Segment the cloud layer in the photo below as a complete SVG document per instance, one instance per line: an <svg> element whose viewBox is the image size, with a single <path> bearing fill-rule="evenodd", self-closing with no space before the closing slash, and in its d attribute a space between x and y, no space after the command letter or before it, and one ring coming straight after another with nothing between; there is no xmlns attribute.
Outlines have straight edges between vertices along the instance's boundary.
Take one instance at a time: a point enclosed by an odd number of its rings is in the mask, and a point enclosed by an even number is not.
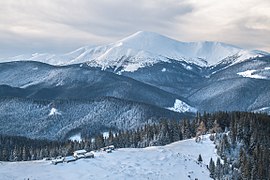
<svg viewBox="0 0 270 180"><path fill-rule="evenodd" d="M120 39L139 30L151 31L163 34L181 41L199 41L204 40L219 41L234 44L245 48L266 50L270 52L270 0L228 0L224 1L208 0L168 0L164 1L160 0L101 0L97 1L91 0L46 0L42 1L30 0L0 0L0 57L14 55L23 53L44 52L65 52L84 45L105 44Z"/></svg>

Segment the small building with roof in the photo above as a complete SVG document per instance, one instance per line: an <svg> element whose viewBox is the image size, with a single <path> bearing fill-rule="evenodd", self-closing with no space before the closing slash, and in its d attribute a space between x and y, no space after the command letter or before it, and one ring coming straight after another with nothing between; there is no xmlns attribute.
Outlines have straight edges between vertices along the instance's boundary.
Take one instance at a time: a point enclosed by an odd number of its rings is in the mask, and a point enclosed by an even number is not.
<svg viewBox="0 0 270 180"><path fill-rule="evenodd" d="M85 152L84 158L94 158L94 153L92 152L87 152L86 154Z"/></svg>
<svg viewBox="0 0 270 180"><path fill-rule="evenodd" d="M73 156L78 159L83 158L84 158L84 157L87 152L86 150L82 149L83 150L78 150L73 152Z"/></svg>
<svg viewBox="0 0 270 180"><path fill-rule="evenodd" d="M64 162L64 158L60 156L58 157L57 158L52 160L51 163L55 165L60 164L58 163L63 163Z"/></svg>
<svg viewBox="0 0 270 180"><path fill-rule="evenodd" d="M76 161L76 158L72 156L68 156L64 158L64 162L68 162L67 163L71 162Z"/></svg>

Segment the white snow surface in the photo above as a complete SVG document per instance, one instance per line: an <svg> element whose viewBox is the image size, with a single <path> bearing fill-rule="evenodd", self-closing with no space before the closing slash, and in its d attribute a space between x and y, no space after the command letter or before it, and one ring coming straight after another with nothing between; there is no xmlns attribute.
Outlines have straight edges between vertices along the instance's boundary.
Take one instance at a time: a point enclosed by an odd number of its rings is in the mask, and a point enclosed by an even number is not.
<svg viewBox="0 0 270 180"><path fill-rule="evenodd" d="M257 109L252 112L261 113L266 113L270 115L270 107L264 107Z"/></svg>
<svg viewBox="0 0 270 180"><path fill-rule="evenodd" d="M166 68L162 68L161 72L162 70L162 72L166 72Z"/></svg>
<svg viewBox="0 0 270 180"><path fill-rule="evenodd" d="M242 72L236 73L239 75L245 77L256 79L267 79L267 77L263 76L258 74L258 70L247 70ZM269 69L264 69L267 70Z"/></svg>
<svg viewBox="0 0 270 180"><path fill-rule="evenodd" d="M109 132L103 132L102 135L103 133L103 138L108 138L109 136Z"/></svg>
<svg viewBox="0 0 270 180"><path fill-rule="evenodd" d="M51 108L49 115L50 116L57 115L61 115L61 113L55 108Z"/></svg>
<svg viewBox="0 0 270 180"><path fill-rule="evenodd" d="M0 172L2 180L15 179L36 179L43 180L65 179L69 180L78 179L84 180L105 179L119 180L120 179L132 179L145 180L143 179L168 180L175 179L188 180L196 178L206 180L210 179L209 176L209 172L205 165L209 164L211 156L215 162L217 158L215 151L215 145L209 139L207 135L205 139L202 143L196 143L194 139L186 140L177 142L164 146L151 147L139 149L132 148L118 149L111 153L99 152L95 152L95 158L91 159L81 159L74 162L53 165L48 161L43 160L41 161L17 162L0 162ZM200 153L203 160L202 164L198 164L197 160Z"/></svg>
<svg viewBox="0 0 270 180"><path fill-rule="evenodd" d="M197 109L193 107L192 107L186 103L178 99L176 99L174 105L174 107L172 107L166 108L169 110L182 113L185 112L195 112L193 113L197 112Z"/></svg>
<svg viewBox="0 0 270 180"><path fill-rule="evenodd" d="M0 62L6 61L29 60L39 61L55 65L64 65L82 63L87 62L89 66L98 67L105 69L111 67L117 68L121 67L123 71L128 71L132 72L143 67L152 65L159 62L170 62L170 59L192 63L201 66L206 66L213 65L231 56L237 56L236 63L247 59L251 57L260 56L256 51L249 51L230 45L224 43L207 41L197 42L181 42L156 33L150 32L140 31L134 34L116 42L100 46L86 46L65 54L59 55L44 53L38 53L26 55L22 55L4 59L0 59Z"/></svg>
<svg viewBox="0 0 270 180"><path fill-rule="evenodd" d="M72 135L69 139L69 140L74 141L81 142L82 141L81 134L82 133L77 133L79 134Z"/></svg>

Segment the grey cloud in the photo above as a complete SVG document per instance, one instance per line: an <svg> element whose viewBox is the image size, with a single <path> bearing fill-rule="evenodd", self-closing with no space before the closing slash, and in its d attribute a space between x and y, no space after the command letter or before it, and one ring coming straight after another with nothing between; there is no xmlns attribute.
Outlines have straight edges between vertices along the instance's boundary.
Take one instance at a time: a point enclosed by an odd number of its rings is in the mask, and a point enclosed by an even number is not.
<svg viewBox="0 0 270 180"><path fill-rule="evenodd" d="M270 28L269 17L269 13L264 16L258 11L267 12L264 8L267 7L267 0L260 0L259 6L253 8L254 4L251 0L246 0L245 4L231 0L225 2L209 0L205 1L171 0L164 1L160 0L102 0L98 1L90 0L46 0L42 1L30 0L0 0L0 57L9 54L13 55L25 52L64 52L88 44L99 44L108 43L124 37L140 30L152 31L163 34L176 39L185 41L208 40L222 41L239 45L243 47L269 49L270 40L265 37L269 32ZM227 7L229 1L236 6L232 8ZM221 18L229 18L223 20L227 23L216 23L223 22ZM243 10L243 13L236 12Z"/></svg>
<svg viewBox="0 0 270 180"><path fill-rule="evenodd" d="M79 29L88 32L92 32L98 35L104 36L112 36L116 34L121 34L129 32L133 32L137 29L159 29L165 26L170 26L170 23L174 21L175 17L178 16L183 15L192 11L192 6L186 3L182 3L177 5L171 2L171 3L160 1L161 2L156 1L152 4L143 3L142 1L120 0L116 1L99 1L93 4L92 2L86 1L82 4L86 7L82 11L77 9L76 10L76 6L72 7L68 6L67 9L72 9L72 15L65 14L57 19L55 20L59 23L69 24L71 27Z"/></svg>
<svg viewBox="0 0 270 180"><path fill-rule="evenodd" d="M264 50L270 52L270 37L269 39L270 31L270 1L259 0L256 5L253 6L246 10L247 11L246 15L245 13L235 21L233 23L234 25L231 32L235 33L231 33L233 38L239 40L235 43L237 43L241 46L251 49L257 49Z"/></svg>
<svg viewBox="0 0 270 180"><path fill-rule="evenodd" d="M0 0L1 5L0 8L1 12L0 19L2 26L0 24L0 30L9 31L13 36L8 36L2 33L0 36L4 40L0 42L1 49L11 49L11 51L19 51L19 49L29 51L52 50L59 51L80 45L106 43L135 32L139 30L160 31L163 29L172 28L176 17L192 12L192 6L185 1L180 2L172 0L166 2L153 0L143 1L124 0L108 1L104 0L98 1L79 0L75 1L65 1L61 0L47 1L22 0L14 1L6 1ZM58 38L57 34L60 34ZM96 38L90 38L94 36Z"/></svg>
<svg viewBox="0 0 270 180"><path fill-rule="evenodd" d="M245 16L236 20L231 28L227 30L229 36L227 40L228 41L237 45L251 49L260 49L268 51L270 51L270 46L269 48L270 40L269 36L270 32L270 19L266 16L255 15L253 16Z"/></svg>

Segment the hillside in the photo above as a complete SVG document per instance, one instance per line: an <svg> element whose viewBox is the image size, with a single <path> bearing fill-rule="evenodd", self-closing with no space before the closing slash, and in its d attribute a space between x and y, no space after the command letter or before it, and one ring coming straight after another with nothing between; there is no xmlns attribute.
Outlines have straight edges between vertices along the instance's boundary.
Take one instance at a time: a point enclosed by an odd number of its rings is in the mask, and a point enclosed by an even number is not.
<svg viewBox="0 0 270 180"><path fill-rule="evenodd" d="M217 111L263 111L269 113L269 93L270 65L269 56L264 57L249 59L243 62L226 66L221 65L203 68L196 65L174 60L170 62L161 62L149 67L141 68L134 72L122 72L120 76L108 70L104 71L99 68L94 68L83 65L55 66L37 62L17 62L1 63L0 80L0 97L14 97L38 99L52 100L59 99L92 99L98 97L112 97L149 104L177 111L181 113L187 111L191 112L202 111L212 112Z"/></svg>
<svg viewBox="0 0 270 180"><path fill-rule="evenodd" d="M10 179L61 179L144 179L177 179L180 177L184 180L194 179L196 178L205 180L209 179L209 172L206 166L209 162L211 157L216 161L217 156L215 152L214 144L207 138L201 143L196 143L194 139L191 139L177 142L164 146L151 147L139 149L128 148L118 149L110 154L102 152L95 152L95 159L82 159L75 162L53 165L48 161L13 162L0 162L0 169L1 179L5 180ZM201 154L203 161L201 165L196 162L200 153Z"/></svg>
<svg viewBox="0 0 270 180"><path fill-rule="evenodd" d="M157 122L163 119L171 119L180 120L184 117L190 117L191 114L181 114L164 109L151 105L107 97L108 98L100 98L89 100L65 100L47 101L11 98L6 98L0 99L0 125L0 133L10 135L18 135L31 138L61 140L66 139L70 132L83 132L91 134L99 133L108 129L126 130L143 126L146 123Z"/></svg>
<svg viewBox="0 0 270 180"><path fill-rule="evenodd" d="M68 66L53 66L38 62L10 62L8 63L0 63L0 77L2 77L0 80L0 97L8 96L50 100L59 99L92 99L98 97L112 97L155 105L164 108L169 107L173 107L176 99L180 99L182 97L165 91L153 86L141 82L128 77L116 75L116 74L95 68L86 67L82 67L74 65ZM6 85L10 86L9 89Z"/></svg>
<svg viewBox="0 0 270 180"><path fill-rule="evenodd" d="M202 68L195 65L182 62L173 61L170 63L158 63L149 67L142 68L134 72L125 72L121 74L129 77L171 93L179 95L200 112L207 111L207 112L224 111L263 111L269 113L270 101L269 97L270 89L270 56L266 56L246 60L235 64L214 66L206 68Z"/></svg>

